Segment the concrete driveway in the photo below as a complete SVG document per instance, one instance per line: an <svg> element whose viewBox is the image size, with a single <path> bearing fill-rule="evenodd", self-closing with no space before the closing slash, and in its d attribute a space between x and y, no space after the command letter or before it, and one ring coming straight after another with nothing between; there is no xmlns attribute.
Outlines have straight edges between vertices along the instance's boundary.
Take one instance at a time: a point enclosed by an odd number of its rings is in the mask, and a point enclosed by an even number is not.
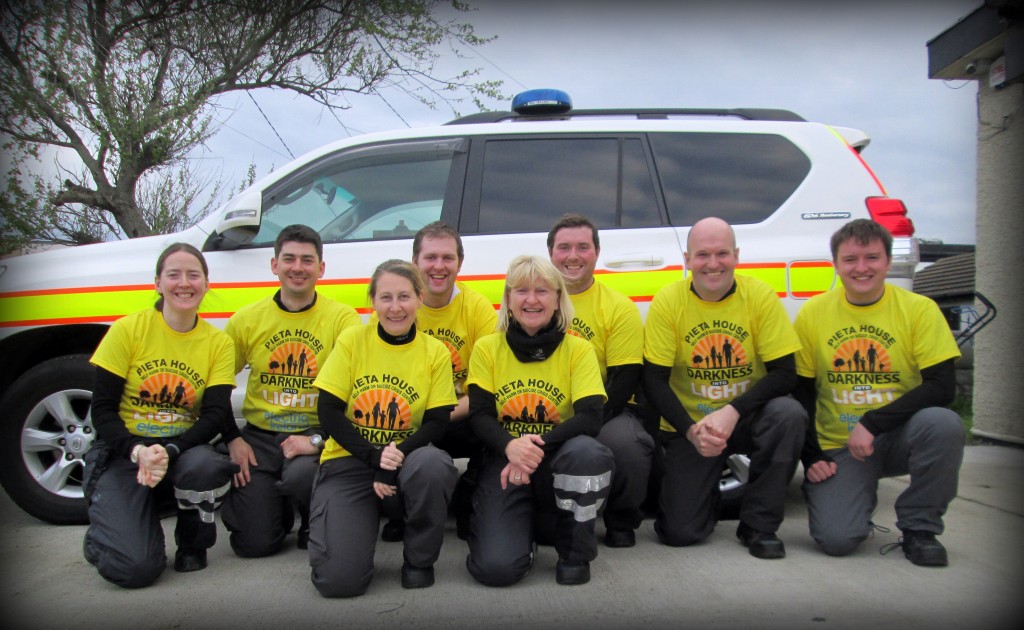
<svg viewBox="0 0 1024 630"><path fill-rule="evenodd" d="M967 448L958 497L948 512L943 540L951 556L949 568L929 569L913 566L898 549L882 557L878 549L898 538L898 530L877 534L849 558L829 558L818 551L807 534L806 511L798 488L802 472L789 488L788 515L780 533L788 548L786 560L757 561L735 540L735 521L723 521L707 543L682 550L657 544L650 519L642 524L635 549L608 549L602 545L588 585L565 588L554 583L555 551L542 546L532 572L520 584L502 590L475 584L464 567L467 545L455 536L453 520L436 570L437 584L428 590L404 591L400 586L401 544L377 543L377 573L367 595L353 600L324 600L311 585L306 553L294 548L294 533L285 552L269 559L247 560L233 556L224 529L209 556L209 569L181 575L170 569L150 588L130 592L106 583L82 557L83 526L48 526L24 514L3 494L0 501L0 615L5 628L246 628L494 628L816 628L925 629L1018 627L1024 613L1024 449L978 444ZM883 480L875 522L893 528L893 500L906 484L906 479ZM164 519L168 540L172 540L173 519Z"/></svg>

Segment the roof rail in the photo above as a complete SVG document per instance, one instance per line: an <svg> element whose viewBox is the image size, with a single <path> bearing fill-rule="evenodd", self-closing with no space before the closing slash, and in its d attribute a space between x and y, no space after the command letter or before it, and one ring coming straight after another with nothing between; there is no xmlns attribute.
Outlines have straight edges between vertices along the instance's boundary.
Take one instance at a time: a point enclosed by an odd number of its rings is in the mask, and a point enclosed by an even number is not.
<svg viewBox="0 0 1024 630"><path fill-rule="evenodd" d="M667 119L671 116L716 116L740 118L745 120L762 121L807 122L804 118L788 110L757 108L736 108L728 109L706 108L630 108L622 109L576 109L564 114L552 115L524 115L509 111L491 111L472 114L449 121L446 125L489 123L505 121L532 121L565 120L582 117L595 116L636 116L638 120L653 119Z"/></svg>

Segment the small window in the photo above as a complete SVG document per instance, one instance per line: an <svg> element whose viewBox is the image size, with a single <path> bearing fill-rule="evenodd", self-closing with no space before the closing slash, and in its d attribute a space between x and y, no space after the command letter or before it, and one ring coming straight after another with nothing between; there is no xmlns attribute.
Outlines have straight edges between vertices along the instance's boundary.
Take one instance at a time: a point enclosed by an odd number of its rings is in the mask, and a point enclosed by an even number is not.
<svg viewBox="0 0 1024 630"><path fill-rule="evenodd" d="M284 226L301 222L318 231L325 243L412 237L420 228L440 218L453 161L454 151L441 142L420 143L364 148L327 157L298 171L264 193L262 219L259 231L251 246L269 246Z"/></svg>
<svg viewBox="0 0 1024 630"><path fill-rule="evenodd" d="M579 213L587 216L600 228L661 225L652 176L639 139L601 138L531 138L491 140L486 143L480 195L479 232L486 233L546 232L563 213Z"/></svg>
<svg viewBox="0 0 1024 630"><path fill-rule="evenodd" d="M651 133L650 137L671 223L677 226L690 226L703 217L717 216L732 224L753 224L762 222L774 213L793 193L809 173L810 161L802 151L782 136L767 134L735 133Z"/></svg>

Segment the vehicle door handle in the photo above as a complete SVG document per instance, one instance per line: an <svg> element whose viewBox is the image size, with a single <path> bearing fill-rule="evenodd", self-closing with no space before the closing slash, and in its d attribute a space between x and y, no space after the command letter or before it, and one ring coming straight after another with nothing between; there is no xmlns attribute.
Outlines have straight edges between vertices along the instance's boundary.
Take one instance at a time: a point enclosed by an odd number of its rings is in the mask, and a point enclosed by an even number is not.
<svg viewBox="0 0 1024 630"><path fill-rule="evenodd" d="M632 254L622 258L618 258L609 261L605 261L605 266L609 268L620 268L628 266L637 266L658 267L664 265L664 257L654 254Z"/></svg>

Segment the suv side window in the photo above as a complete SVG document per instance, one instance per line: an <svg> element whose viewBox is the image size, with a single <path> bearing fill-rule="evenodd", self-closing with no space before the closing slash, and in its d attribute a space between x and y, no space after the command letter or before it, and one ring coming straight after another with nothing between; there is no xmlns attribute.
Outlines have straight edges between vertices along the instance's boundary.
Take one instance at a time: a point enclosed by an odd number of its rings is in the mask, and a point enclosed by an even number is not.
<svg viewBox="0 0 1024 630"><path fill-rule="evenodd" d="M640 139L615 137L557 138L532 136L509 139L492 139L485 142L481 180L478 232L486 233L546 232L558 217L569 212L585 214L601 228L658 226L662 225L651 171Z"/></svg>
<svg viewBox="0 0 1024 630"><path fill-rule="evenodd" d="M263 196L263 209L260 230L250 246L257 247L271 245L282 228L293 223L303 223L318 231L325 243L411 237L422 227L441 218L445 195L456 158L464 154L466 141L459 139L444 139L360 148L327 156L299 170L266 191Z"/></svg>
<svg viewBox="0 0 1024 630"><path fill-rule="evenodd" d="M717 216L732 224L754 224L765 220L779 208L799 186L810 171L810 159L788 139L778 135L742 133L650 133L649 137L654 153L671 221L674 226L690 226L703 217Z"/></svg>

